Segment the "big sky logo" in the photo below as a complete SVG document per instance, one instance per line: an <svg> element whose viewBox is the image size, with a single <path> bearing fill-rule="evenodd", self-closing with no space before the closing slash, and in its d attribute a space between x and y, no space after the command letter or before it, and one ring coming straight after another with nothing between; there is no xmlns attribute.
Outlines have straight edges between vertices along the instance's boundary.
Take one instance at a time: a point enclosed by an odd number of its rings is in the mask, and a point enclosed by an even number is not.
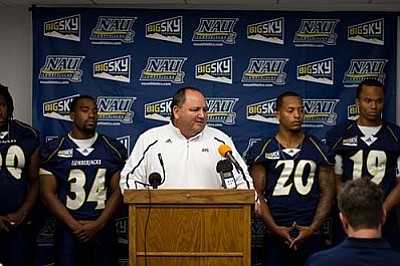
<svg viewBox="0 0 400 266"><path fill-rule="evenodd" d="M323 125L327 125L331 126L336 124L337 115L334 111L336 106L339 101L338 99L303 99L305 116L303 124L304 127L323 127ZM268 123L279 124L279 122L275 116L275 106L276 98L252 104L247 106L247 119L262 122Z"/></svg>
<svg viewBox="0 0 400 266"><path fill-rule="evenodd" d="M354 25L348 27L348 40L350 40L354 41L375 44L380 45L384 45L384 19L382 18L380 19L374 20Z"/></svg>
<svg viewBox="0 0 400 266"><path fill-rule="evenodd" d="M134 112L131 110L133 103L136 99L136 97L126 97L104 96L100 96L97 98L98 114L98 120L100 125L118 125L120 121L125 124L133 123ZM106 122L117 122L115 123L109 124Z"/></svg>
<svg viewBox="0 0 400 266"><path fill-rule="evenodd" d="M337 24L340 20L336 19L302 19L301 23L299 28L295 34L293 42L298 46L306 46L316 44L318 47L318 44L336 45L337 34L334 31Z"/></svg>
<svg viewBox="0 0 400 266"><path fill-rule="evenodd" d="M301 65L297 66L297 79L307 81L325 84L333 85L334 79L334 62L333 58L328 58L322 60L316 61Z"/></svg>
<svg viewBox="0 0 400 266"><path fill-rule="evenodd" d="M93 76L97 78L107 79L117 81L130 83L131 61L131 57L132 56L128 55L120 57L114 58L103 61L97 62L93 64Z"/></svg>
<svg viewBox="0 0 400 266"><path fill-rule="evenodd" d="M71 121L69 114L70 110L69 105L73 100L79 96L79 94L75 94L75 95L68 96L66 97L60 98L45 102L42 104L43 110L43 116L48 118L62 120L67 121Z"/></svg>
<svg viewBox="0 0 400 266"><path fill-rule="evenodd" d="M92 30L90 38L91 41L103 41L131 43L134 42L135 33L132 28L136 19L135 17L125 17L103 16L98 17L98 18L96 27Z"/></svg>
<svg viewBox="0 0 400 266"><path fill-rule="evenodd" d="M158 101L145 104L145 119L155 120L169 122L172 113L171 106L172 98L169 98L161 100Z"/></svg>
<svg viewBox="0 0 400 266"><path fill-rule="evenodd" d="M223 124L227 125L231 125L235 124L236 112L235 114L234 109L236 102L240 99L236 98L206 98L207 105L208 109L208 124L212 124L214 126L220 126ZM172 98L169 98L145 104L145 118L148 119L169 122L172 113L171 106Z"/></svg>
<svg viewBox="0 0 400 266"><path fill-rule="evenodd" d="M74 15L72 16L65 17L54 20L44 22L44 36L52 37L62 39L68 40L75 41L79 42L81 33L80 26L81 26L80 19L80 15Z"/></svg>
<svg viewBox="0 0 400 266"><path fill-rule="evenodd" d="M193 35L192 40L194 42L211 43L215 42L221 44L219 45L226 44L235 44L236 35L238 35L234 31L234 27L236 23L239 19L237 18L201 18L198 26ZM202 45L196 43L193 45Z"/></svg>
<svg viewBox="0 0 400 266"><path fill-rule="evenodd" d="M142 70L140 80L141 81L155 82L160 81L169 82L177 84L180 84L184 82L184 78L185 74L182 70L183 65L188 58L182 57L149 57L145 69Z"/></svg>
<svg viewBox="0 0 400 266"><path fill-rule="evenodd" d="M348 70L344 73L343 83L348 84L345 86L356 86L363 80L369 78L375 79L379 80L383 85L386 76L383 71L386 64L388 60L386 59L352 59L349 66Z"/></svg>
<svg viewBox="0 0 400 266"><path fill-rule="evenodd" d="M352 104L347 107L347 114L348 120L352 120L354 121L358 119L359 117L359 109L357 105L356 104Z"/></svg>
<svg viewBox="0 0 400 266"><path fill-rule="evenodd" d="M279 85L285 85L286 74L283 70L285 65L290 60L286 58L250 58L250 60L246 70L244 72L242 78L242 83L269 83ZM244 84L244 86L249 86L249 84Z"/></svg>
<svg viewBox="0 0 400 266"><path fill-rule="evenodd" d="M153 22L146 24L146 38L156 39L159 40L173 42L178 43L182 43L183 27L183 16L178 16L176 17L170 18Z"/></svg>
<svg viewBox="0 0 400 266"><path fill-rule="evenodd" d="M44 80L66 80L76 82L80 82L83 72L79 69L82 62L85 56L79 56L57 55L47 55L44 65L40 70L39 79Z"/></svg>
<svg viewBox="0 0 400 266"><path fill-rule="evenodd" d="M267 42L279 44L284 44L284 18L279 18L271 20L265 21L253 24L247 26L247 38L249 39Z"/></svg>
<svg viewBox="0 0 400 266"><path fill-rule="evenodd" d="M225 83L232 84L233 76L233 56L227 57L210 61L203 63L195 65L195 76L197 79L201 79L205 80Z"/></svg>

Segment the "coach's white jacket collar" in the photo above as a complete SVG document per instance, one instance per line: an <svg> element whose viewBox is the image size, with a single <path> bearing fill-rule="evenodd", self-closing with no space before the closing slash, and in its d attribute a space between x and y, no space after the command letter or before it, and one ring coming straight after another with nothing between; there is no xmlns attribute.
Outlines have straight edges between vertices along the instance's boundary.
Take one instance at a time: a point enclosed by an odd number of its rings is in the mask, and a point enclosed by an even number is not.
<svg viewBox="0 0 400 266"><path fill-rule="evenodd" d="M204 132L207 126L207 124L205 127L201 132L194 136L188 139L180 132L179 128L175 127L172 122L171 120L169 123L169 128L171 132L173 132L176 137L180 139L184 139L188 141L194 141L200 139Z"/></svg>

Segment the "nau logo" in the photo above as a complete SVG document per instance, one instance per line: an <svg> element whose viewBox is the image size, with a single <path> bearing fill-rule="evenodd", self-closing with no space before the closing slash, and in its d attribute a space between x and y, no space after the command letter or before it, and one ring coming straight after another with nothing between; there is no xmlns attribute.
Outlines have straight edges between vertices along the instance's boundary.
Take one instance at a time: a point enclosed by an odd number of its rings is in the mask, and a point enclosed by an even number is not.
<svg viewBox="0 0 400 266"><path fill-rule="evenodd" d="M146 38L148 38L166 41L178 43L182 43L183 25L183 16L178 16L172 18L161 20L146 24Z"/></svg>
<svg viewBox="0 0 400 266"><path fill-rule="evenodd" d="M99 78L112 80L117 81L125 82L130 83L131 55L124 56L115 58L99 62L93 64L93 76Z"/></svg>
<svg viewBox="0 0 400 266"><path fill-rule="evenodd" d="M233 110L236 103L239 99L237 98L206 98L207 105L208 109L208 123L214 126L219 126L220 124L215 123L221 123L227 125L231 125L235 124L236 113ZM171 106L172 98L169 98L158 101L145 104L145 118L148 119L162 121L166 122L170 121L172 111Z"/></svg>
<svg viewBox="0 0 400 266"><path fill-rule="evenodd" d="M149 82L158 81L164 81L179 84L183 83L185 74L182 70L183 65L187 59L183 57L149 57L145 69L141 73L140 81L151 81Z"/></svg>
<svg viewBox="0 0 400 266"><path fill-rule="evenodd" d="M83 71L79 69L82 62L85 56L78 56L56 55L47 55L44 65L40 70L39 79L44 80L64 80L76 82L80 82Z"/></svg>
<svg viewBox="0 0 400 266"><path fill-rule="evenodd" d="M333 85L334 77L333 57L325 59L297 66L297 79L307 81L326 84Z"/></svg>
<svg viewBox="0 0 400 266"><path fill-rule="evenodd" d="M350 40L354 41L375 44L380 45L384 45L384 20L383 18L375 20L366 22L360 24L354 25L348 27L348 40Z"/></svg>
<svg viewBox="0 0 400 266"><path fill-rule="evenodd" d="M350 65L348 69L344 74L343 83L347 84L351 84L356 87L361 81L368 78L377 79L383 84L386 76L383 71L384 68L388 60L384 59L352 59Z"/></svg>
<svg viewBox="0 0 400 266"><path fill-rule="evenodd" d="M102 96L97 97L98 114L98 118L99 124L107 125L107 122L121 122L126 124L128 123L132 123L133 121L134 112L131 109L133 103L136 99L136 97L124 97ZM111 125L117 125L115 123Z"/></svg>
<svg viewBox="0 0 400 266"><path fill-rule="evenodd" d="M302 19L301 22L300 27L295 34L293 42L300 45L295 46L303 46L300 44L305 44L306 47L308 43L309 44L317 44L336 45L337 34L334 31L337 24L340 20L334 19Z"/></svg>
<svg viewBox="0 0 400 266"><path fill-rule="evenodd" d="M57 38L80 42L80 15L73 15L75 16L70 16L50 21L44 22L44 36L52 37Z"/></svg>
<svg viewBox="0 0 400 266"><path fill-rule="evenodd" d="M246 70L244 72L242 78L242 83L270 83L278 85L285 85L286 74L283 70L285 65L290 60L286 58L250 58L250 60ZM252 86L252 84L244 84L244 86Z"/></svg>
<svg viewBox="0 0 400 266"><path fill-rule="evenodd" d="M53 101L44 102L43 105L43 116L46 117L54 119L69 121L71 121L69 114L70 110L69 105L73 100L79 96L79 94L75 94L70 96L52 100Z"/></svg>
<svg viewBox="0 0 400 266"><path fill-rule="evenodd" d="M248 25L247 28L247 38L249 39L267 42L279 44L284 44L284 18L278 18L276 19L270 20L254 24Z"/></svg>
<svg viewBox="0 0 400 266"><path fill-rule="evenodd" d="M354 121L358 119L359 115L359 109L357 105L355 104L351 105L347 107L348 120L352 120Z"/></svg>
<svg viewBox="0 0 400 266"><path fill-rule="evenodd" d="M226 44L235 44L236 35L238 35L234 31L234 27L239 19L237 18L201 18L199 24L192 37L192 41L196 42L211 43L215 42L221 45Z"/></svg>
<svg viewBox="0 0 400 266"><path fill-rule="evenodd" d="M323 125L327 125L331 126L336 124L337 115L334 111L336 106L339 101L338 99L303 99L304 109L305 115L303 125L305 127L322 127ZM276 99L272 99L266 101L260 102L253 104L247 106L247 119L261 122L277 124L279 123L275 116L275 105Z"/></svg>
<svg viewBox="0 0 400 266"><path fill-rule="evenodd" d="M131 17L125 17L103 16L98 17L98 18L96 27L92 30L90 40L95 41L100 41L100 43L98 44L102 44L101 40L102 41L106 41L117 42L131 43L135 41L134 40L135 33L132 29L134 23L137 18Z"/></svg>
<svg viewBox="0 0 400 266"><path fill-rule="evenodd" d="M130 136L129 135L123 136L116 138L116 140L120 142L126 149L128 153L128 157L129 156L130 150L130 142L131 144Z"/></svg>
<svg viewBox="0 0 400 266"><path fill-rule="evenodd" d="M236 114L233 110L236 104L239 99L237 98L206 98L207 105L208 109L208 123L214 126L221 126L220 122L221 123L227 125L234 125L235 123Z"/></svg>
<svg viewBox="0 0 400 266"><path fill-rule="evenodd" d="M199 64L195 66L195 73L196 71L195 78L200 79L206 80L231 84L232 84L233 77L232 79L233 74L232 67L233 57L231 56Z"/></svg>

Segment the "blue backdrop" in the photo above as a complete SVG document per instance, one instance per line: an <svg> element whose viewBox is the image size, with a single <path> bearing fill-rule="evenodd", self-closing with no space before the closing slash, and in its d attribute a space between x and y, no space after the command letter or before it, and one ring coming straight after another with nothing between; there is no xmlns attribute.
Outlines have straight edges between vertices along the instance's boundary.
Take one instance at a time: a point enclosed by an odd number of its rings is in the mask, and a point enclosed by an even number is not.
<svg viewBox="0 0 400 266"><path fill-rule="evenodd" d="M320 137L334 125L357 117L358 111L354 104L356 86L361 80L371 77L381 80L386 87L384 116L388 121L396 122L396 47L397 15L393 13L363 12L293 12L257 11L166 10L56 8L33 8L33 126L39 130L44 141L67 132L70 128L68 103L78 95L89 94L97 98L100 116L98 130L122 141L130 151L139 134L149 128L168 123L171 111L169 104L173 93L182 86L194 86L202 90L207 98L209 109L209 124L222 130L231 135L239 150L244 153L254 140L276 133L277 123L274 117L274 102L277 95L288 90L298 92L305 100L305 117L304 130Z"/></svg>

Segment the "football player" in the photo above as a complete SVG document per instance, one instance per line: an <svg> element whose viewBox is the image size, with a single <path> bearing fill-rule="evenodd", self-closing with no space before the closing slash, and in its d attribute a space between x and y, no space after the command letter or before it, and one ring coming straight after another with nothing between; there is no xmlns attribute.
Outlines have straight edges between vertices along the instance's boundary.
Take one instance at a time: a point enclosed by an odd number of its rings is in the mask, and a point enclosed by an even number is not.
<svg viewBox="0 0 400 266"><path fill-rule="evenodd" d="M398 170L400 151L400 129L397 125L387 122L382 119L382 113L384 105L384 86L380 81L373 79L366 79L360 83L357 89L356 102L359 109L359 118L355 121L338 125L329 131L326 136L327 144L333 148L336 154L335 174L336 178L336 189L339 194L343 183L349 180L360 178L367 178L379 185L384 191L384 208L387 213L387 219L383 229L383 236L396 250L400 250L400 237L398 221L395 209L400 204L400 186ZM339 222L335 226L333 233L335 244L340 242L345 235Z"/></svg>
<svg viewBox="0 0 400 266"><path fill-rule="evenodd" d="M278 97L276 103L276 117L279 122L279 131L274 137L266 139L254 145L247 154L246 158L259 200L256 209L266 225L267 229L264 239L265 265L303 265L310 254L325 248L325 242L319 230L326 219L332 206L334 193L333 176L334 155L331 149L312 136L305 134L302 130L304 115L303 101L299 95L293 92L285 92Z"/></svg>
<svg viewBox="0 0 400 266"><path fill-rule="evenodd" d="M56 265L114 265L115 248L116 244L116 234L114 224L112 219L121 204L122 196L119 190L120 171L124 165L127 153L124 147L118 141L96 132L97 118L98 118L96 102L91 96L84 95L74 99L70 107L70 116L73 122L71 131L65 136L49 142L41 149L40 154L42 159L40 173L41 196L45 204L57 219L55 234Z"/></svg>

